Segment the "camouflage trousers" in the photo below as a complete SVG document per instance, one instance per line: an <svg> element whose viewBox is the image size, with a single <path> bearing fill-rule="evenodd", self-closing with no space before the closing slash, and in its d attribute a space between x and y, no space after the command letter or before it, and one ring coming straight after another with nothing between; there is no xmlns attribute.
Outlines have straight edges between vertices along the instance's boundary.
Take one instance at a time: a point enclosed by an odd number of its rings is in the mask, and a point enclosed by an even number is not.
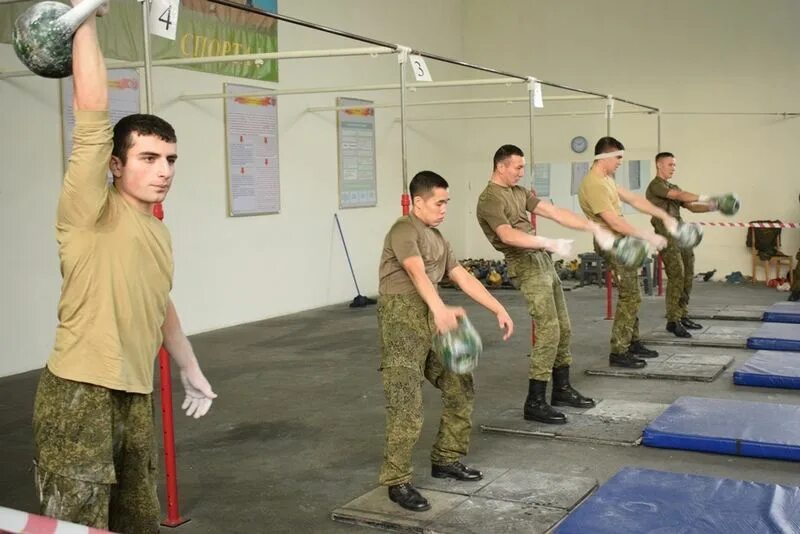
<svg viewBox="0 0 800 534"><path fill-rule="evenodd" d="M400 295L386 295L378 298L379 335L382 356L381 367L386 403L386 431L383 461L378 482L383 485L393 485L409 482L412 477L412 451L419 438L423 423L422 385L425 378L440 391L443 405L438 434L431 453L431 463L444 466L467 455L472 424L471 420L474 398L473 378L471 374L458 375L444 368L441 357L431 350L434 328L432 315L428 307L417 293Z"/></svg>
<svg viewBox="0 0 800 534"><path fill-rule="evenodd" d="M535 340L530 357L529 378L540 381L549 381L554 367L569 366L572 362L572 357L570 352L571 324L563 293L561 281L555 270L550 256L545 252L531 251L519 256L506 258L509 270L509 276L512 284L522 292L526 299L529 312L535 323Z"/></svg>
<svg viewBox="0 0 800 534"><path fill-rule="evenodd" d="M639 269L635 267L629 267L619 264L613 254L600 250L595 243L595 251L601 255L606 262L606 266L612 269L618 292L618 296L611 336L610 349L612 353L621 354L626 353L631 344L639 340L639 322L638 313L641 301L641 295L638 278L639 274Z"/></svg>
<svg viewBox="0 0 800 534"><path fill-rule="evenodd" d="M157 466L152 395L127 393L85 383L71 381L55 376L45 367L40 378L35 399L33 422L35 449L35 482L42 515L121 533L149 534L159 532L160 507L156 491Z"/></svg>
<svg viewBox="0 0 800 534"><path fill-rule="evenodd" d="M667 277L666 302L666 315L667 321L677 321L688 315L688 307L693 280L695 255L692 248L679 248L673 238L668 238L668 246L660 252L663 260Z"/></svg>

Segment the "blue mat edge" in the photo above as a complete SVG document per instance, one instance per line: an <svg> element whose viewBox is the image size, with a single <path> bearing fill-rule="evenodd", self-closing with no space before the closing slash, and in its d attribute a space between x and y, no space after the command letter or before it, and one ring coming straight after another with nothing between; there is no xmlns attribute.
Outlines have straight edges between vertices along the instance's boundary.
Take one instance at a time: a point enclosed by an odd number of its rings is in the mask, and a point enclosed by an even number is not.
<svg viewBox="0 0 800 534"><path fill-rule="evenodd" d="M651 447L725 454L729 455L789 460L800 460L800 447L790 447L781 445L760 443L744 440L736 440L728 438L713 438L680 434L675 434L653 430L646 428L643 432L642 444Z"/></svg>
<svg viewBox="0 0 800 534"><path fill-rule="evenodd" d="M741 371L735 371L733 375L733 380L734 384L739 385L759 387L767 387L787 389L800 389L800 377L787 377L783 376L748 373Z"/></svg>
<svg viewBox="0 0 800 534"><path fill-rule="evenodd" d="M773 312L765 311L762 317L762 321L765 322L785 323L792 324L800 324L800 314L793 314L782 312Z"/></svg>
<svg viewBox="0 0 800 534"><path fill-rule="evenodd" d="M758 350L771 350L795 352L800 351L800 341L776 339L770 338L751 337L747 339L747 348Z"/></svg>

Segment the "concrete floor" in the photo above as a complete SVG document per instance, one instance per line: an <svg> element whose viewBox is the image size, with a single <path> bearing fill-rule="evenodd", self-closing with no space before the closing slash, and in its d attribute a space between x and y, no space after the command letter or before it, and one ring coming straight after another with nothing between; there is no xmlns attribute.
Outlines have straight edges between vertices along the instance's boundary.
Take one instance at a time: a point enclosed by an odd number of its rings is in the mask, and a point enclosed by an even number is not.
<svg viewBox="0 0 800 534"><path fill-rule="evenodd" d="M354 310L342 305L196 335L191 339L205 371L219 397L208 416L196 421L180 414L181 384L174 382L181 513L192 520L174 531L190 533L246 532L368 532L372 530L336 524L328 518L332 510L375 487L383 446L384 402L379 372L375 306ZM483 336L485 352L476 375L477 395L471 451L466 463L480 467L518 467L597 478L601 483L627 465L793 485L797 483L796 468L787 462L640 447L623 447L564 442L481 433L479 423L504 409L521 405L526 395L530 323L521 294L510 289L495 292L516 322L517 331L511 341L502 342L493 317L453 289L442 292L448 303L464 304ZM732 369L749 356L746 350L727 351L736 357L735 365L711 383L585 376L582 370L606 361L611 322L605 320L605 289L586 287L566 293L573 326L574 384L584 394L602 398L670 403L679 396L689 395L800 404L799 391L737 387L732 384ZM0 505L35 512L31 467L32 448L30 426L32 402L39 371L0 379L0 432L3 437L0 485ZM696 283L693 304L769 304L786 299L786 294L759 286ZM414 457L415 470L429 470L428 456L438 423L439 402L435 389L425 385L426 423ZM640 318L643 331L664 324L664 298L644 297Z"/></svg>

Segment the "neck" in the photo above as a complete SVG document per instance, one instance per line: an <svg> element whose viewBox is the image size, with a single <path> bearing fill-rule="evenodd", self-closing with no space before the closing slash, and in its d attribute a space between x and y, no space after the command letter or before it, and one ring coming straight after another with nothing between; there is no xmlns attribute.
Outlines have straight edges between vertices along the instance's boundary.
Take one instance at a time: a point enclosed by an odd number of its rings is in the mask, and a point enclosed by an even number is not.
<svg viewBox="0 0 800 534"><path fill-rule="evenodd" d="M153 215L153 209L154 203L145 202L130 195L116 186L116 181L114 186L122 198L132 207L136 210L149 215Z"/></svg>
<svg viewBox="0 0 800 534"><path fill-rule="evenodd" d="M490 182L502 187L508 187L508 185L503 182L501 177L496 173L492 173L492 175L490 179Z"/></svg>

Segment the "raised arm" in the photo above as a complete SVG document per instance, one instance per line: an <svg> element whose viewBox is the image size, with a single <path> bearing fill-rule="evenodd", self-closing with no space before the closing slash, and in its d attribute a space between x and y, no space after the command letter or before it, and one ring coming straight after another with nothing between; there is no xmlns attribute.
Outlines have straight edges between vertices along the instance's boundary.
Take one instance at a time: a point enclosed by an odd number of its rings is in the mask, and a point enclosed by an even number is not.
<svg viewBox="0 0 800 534"><path fill-rule="evenodd" d="M96 221L105 203L108 193L107 176L112 147L112 135L108 111L108 88L106 67L98 42L95 17L91 16L74 33L73 48L73 102L75 121L72 152L69 159L59 202L58 221L59 226L90 226Z"/></svg>

